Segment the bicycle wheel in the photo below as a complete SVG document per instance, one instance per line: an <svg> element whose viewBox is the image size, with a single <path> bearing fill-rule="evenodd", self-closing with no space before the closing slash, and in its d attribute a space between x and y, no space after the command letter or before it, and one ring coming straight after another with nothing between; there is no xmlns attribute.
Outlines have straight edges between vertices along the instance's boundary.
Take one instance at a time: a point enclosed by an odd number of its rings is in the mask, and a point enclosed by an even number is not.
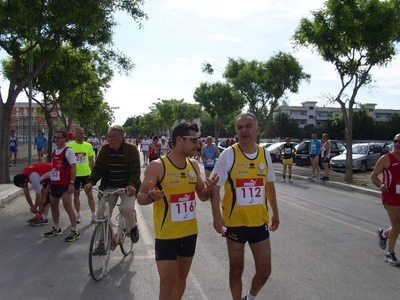
<svg viewBox="0 0 400 300"><path fill-rule="evenodd" d="M119 245L120 245L121 252L122 252L124 256L125 256L129 255L132 251L133 245L131 238L124 230L122 233L122 237Z"/></svg>
<svg viewBox="0 0 400 300"><path fill-rule="evenodd" d="M89 268L91 276L96 282L102 279L106 273L110 257L111 251L111 243L112 233L110 227L108 226L108 222L99 222L96 226L92 235L89 250Z"/></svg>

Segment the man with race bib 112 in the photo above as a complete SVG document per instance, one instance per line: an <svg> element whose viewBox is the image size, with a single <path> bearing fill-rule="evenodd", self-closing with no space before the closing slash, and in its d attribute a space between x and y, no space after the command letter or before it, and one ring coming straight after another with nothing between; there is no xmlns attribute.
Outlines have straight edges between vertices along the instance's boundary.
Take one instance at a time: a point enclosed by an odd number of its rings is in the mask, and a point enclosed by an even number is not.
<svg viewBox="0 0 400 300"><path fill-rule="evenodd" d="M255 142L260 131L255 115L250 113L242 113L237 116L235 122L236 134L239 141L222 152L211 175L219 174L219 180L212 193L211 203L215 230L226 237L229 261L229 284L233 300L241 299L242 289L242 275L244 267L244 253L245 245L248 241L253 256L256 271L253 277L249 291L242 299L247 300L254 300L259 292L267 281L271 272L271 260L270 231L275 231L279 225L279 219L274 182L276 180L270 155L266 149ZM220 188L224 184L224 194L222 202L222 216L220 205ZM269 219L272 210L271 223ZM267 209L269 203L271 210Z"/></svg>

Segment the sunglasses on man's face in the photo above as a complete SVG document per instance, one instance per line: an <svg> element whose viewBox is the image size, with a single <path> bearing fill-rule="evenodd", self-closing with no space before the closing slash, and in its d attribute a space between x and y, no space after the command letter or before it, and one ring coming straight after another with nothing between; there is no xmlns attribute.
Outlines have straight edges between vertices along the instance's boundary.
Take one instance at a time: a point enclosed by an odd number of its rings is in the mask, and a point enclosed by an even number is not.
<svg viewBox="0 0 400 300"><path fill-rule="evenodd" d="M65 138L66 137L58 136L54 136L55 139Z"/></svg>
<svg viewBox="0 0 400 300"><path fill-rule="evenodd" d="M182 136L182 138L187 139L188 139L194 144L196 144L198 141L198 137L188 136Z"/></svg>

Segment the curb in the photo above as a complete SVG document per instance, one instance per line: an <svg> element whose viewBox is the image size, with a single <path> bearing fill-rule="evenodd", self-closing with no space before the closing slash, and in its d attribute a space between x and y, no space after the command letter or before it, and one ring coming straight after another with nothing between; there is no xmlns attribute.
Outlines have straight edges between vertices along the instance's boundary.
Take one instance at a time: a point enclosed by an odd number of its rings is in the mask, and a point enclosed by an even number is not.
<svg viewBox="0 0 400 300"><path fill-rule="evenodd" d="M367 188L360 187L349 184L332 181L320 181L322 180L315 181L311 181L308 177L299 175L292 174L292 178L295 178L299 180L307 181L314 184L318 184L338 189L356 192L361 193L366 195L378 197L380 200L381 198L381 192L377 191ZM276 171L275 170L275 174L278 175L282 176L282 172Z"/></svg>
<svg viewBox="0 0 400 300"><path fill-rule="evenodd" d="M23 190L20 188L14 187L12 187L6 191L0 192L0 208L2 208L16 198L22 195L23 195Z"/></svg>

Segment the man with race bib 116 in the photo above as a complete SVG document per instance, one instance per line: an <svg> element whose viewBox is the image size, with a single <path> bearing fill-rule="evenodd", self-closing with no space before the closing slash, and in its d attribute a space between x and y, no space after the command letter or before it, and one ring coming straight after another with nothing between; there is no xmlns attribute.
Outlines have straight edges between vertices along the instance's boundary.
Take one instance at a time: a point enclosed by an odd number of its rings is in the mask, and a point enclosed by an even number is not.
<svg viewBox="0 0 400 300"><path fill-rule="evenodd" d="M196 153L198 140L197 136L198 128L195 123L180 123L172 130L172 150L168 155L151 162L145 172L144 179L137 197L139 204L144 205L153 204L153 216L154 220L156 261L160 279L160 286L159 299L182 299L185 290L186 282L195 251L198 231L198 225L196 217L196 193L201 202L209 199L214 185L218 179L217 175L210 179L207 178L205 182L201 179L199 166L196 160L188 158Z"/></svg>

